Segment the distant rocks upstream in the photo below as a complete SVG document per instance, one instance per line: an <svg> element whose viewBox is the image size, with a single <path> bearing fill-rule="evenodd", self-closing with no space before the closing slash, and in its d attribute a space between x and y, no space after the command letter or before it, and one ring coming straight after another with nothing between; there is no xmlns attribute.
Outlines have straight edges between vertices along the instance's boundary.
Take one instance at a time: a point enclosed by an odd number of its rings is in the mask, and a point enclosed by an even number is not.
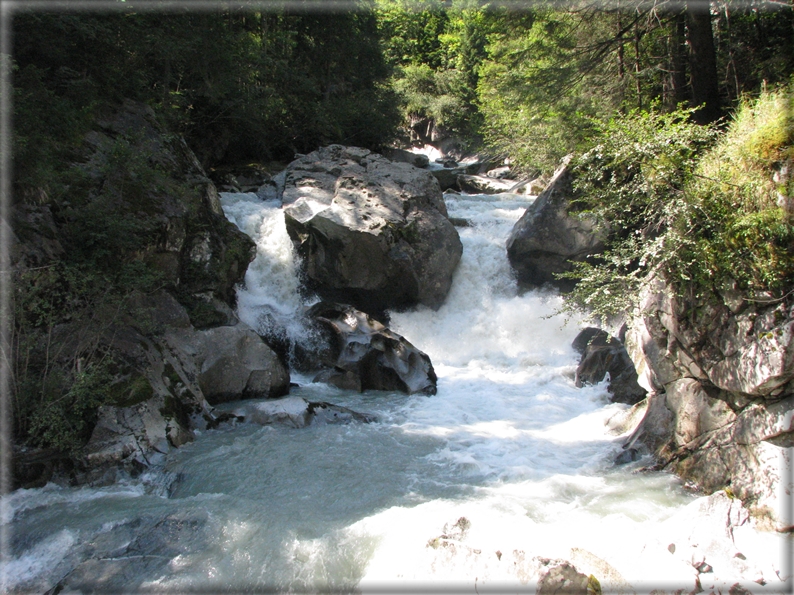
<svg viewBox="0 0 794 595"><path fill-rule="evenodd" d="M519 284L528 289L550 284L562 290L570 290L575 284L574 280L557 278L557 274L572 271L574 262L583 261L603 250L603 239L595 229L595 222L588 218L576 216L572 211L572 176L566 160L556 172L548 185L515 225L506 243L508 257L517 277Z"/></svg>

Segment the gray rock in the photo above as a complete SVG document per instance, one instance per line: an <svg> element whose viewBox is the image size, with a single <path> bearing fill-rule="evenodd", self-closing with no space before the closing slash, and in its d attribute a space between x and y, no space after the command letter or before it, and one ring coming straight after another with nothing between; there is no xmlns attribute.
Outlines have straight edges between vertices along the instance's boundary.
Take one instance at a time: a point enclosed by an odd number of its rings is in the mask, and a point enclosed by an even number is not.
<svg viewBox="0 0 794 595"><path fill-rule="evenodd" d="M429 164L429 159L426 155L396 148L385 148L381 150L381 154L392 161L408 163L418 168L426 168Z"/></svg>
<svg viewBox="0 0 794 595"><path fill-rule="evenodd" d="M179 556L189 560L189 554L206 547L211 542L213 534L221 530L208 513L200 511L187 511L172 514L162 518L145 517L116 525L109 530L97 533L91 540L85 539L90 545L77 547L75 552L58 569L63 577L48 593L118 593L144 591L154 582L167 581L174 573L172 561Z"/></svg>
<svg viewBox="0 0 794 595"><path fill-rule="evenodd" d="M507 180L503 180L485 176L469 175L462 174L457 177L457 184L461 191L477 194L494 194L508 192L515 186L515 182Z"/></svg>
<svg viewBox="0 0 794 595"><path fill-rule="evenodd" d="M197 370L197 379L202 393L210 404L246 398L272 398L287 394L289 387L289 374L275 352L251 329L242 322L234 326L226 326L200 331L174 331L167 335L169 344L193 355Z"/></svg>
<svg viewBox="0 0 794 595"><path fill-rule="evenodd" d="M596 230L594 221L586 216L571 213L572 176L568 168L568 158L555 173L550 183L514 226L506 244L509 260L521 285L528 288L540 286L549 283L563 290L570 290L576 282L566 279L556 279L555 274L567 272L573 269L571 262L584 261L589 257L602 251L604 247L603 238Z"/></svg>
<svg viewBox="0 0 794 595"><path fill-rule="evenodd" d="M459 190L457 183L458 176L465 173L465 169L459 168L450 169L444 168L446 169L435 169L430 172L438 182L439 186L442 191L453 190Z"/></svg>
<svg viewBox="0 0 794 595"><path fill-rule="evenodd" d="M645 398L647 391L639 385L637 381L638 377L633 363L622 343L616 338L611 336L603 330L592 328L586 328L577 336L572 345L575 349L581 353L581 358L576 372L575 383L578 388L588 384L593 385L603 381L608 373L610 378L608 390L611 394L611 401L633 405Z"/></svg>
<svg viewBox="0 0 794 595"><path fill-rule="evenodd" d="M314 380L328 382L344 388L357 388L361 390L378 390L399 391L411 394L416 393L435 394L437 378L429 357L406 340L363 312L347 305L322 302L310 308L308 315L330 331L331 344L324 361L329 369Z"/></svg>
<svg viewBox="0 0 794 595"><path fill-rule="evenodd" d="M453 274L462 253L462 245L454 227L449 221L439 186L431 174L405 163L395 163L365 149L332 145L297 159L286 170L283 197L286 227L300 255L308 286L326 299L346 302L371 312L380 312L388 308L402 308L420 304L438 308L443 302L450 288Z"/></svg>
<svg viewBox="0 0 794 595"><path fill-rule="evenodd" d="M548 569L541 576L538 582L536 595L588 595L588 587L590 580L589 576L579 572L576 568L568 562L559 560L545 560L548 564Z"/></svg>
<svg viewBox="0 0 794 595"><path fill-rule="evenodd" d="M791 307L783 303L756 305L724 288L696 303L677 296L662 280L655 278L647 285L640 305L632 318L626 340L627 348L639 371L641 383L653 391L645 417L635 432L635 438L645 443L657 457L661 468L668 468L710 493L725 488L750 505L758 517L780 526L792 525L791 511L781 504L780 495L793 489L790 456L785 453L794 443L794 390L791 364L794 353L792 338L793 317Z"/></svg>
<svg viewBox="0 0 794 595"><path fill-rule="evenodd" d="M312 424L343 424L355 421L359 422L368 423L376 420L373 416L362 414L341 406L323 402L311 402L299 397L291 396L278 399L254 403L247 403L234 409L233 414L247 422L262 425L283 425L295 428L302 428Z"/></svg>
<svg viewBox="0 0 794 595"><path fill-rule="evenodd" d="M633 448L629 448L624 450L615 457L614 462L615 465L624 465L637 460L641 457L640 456L638 449Z"/></svg>

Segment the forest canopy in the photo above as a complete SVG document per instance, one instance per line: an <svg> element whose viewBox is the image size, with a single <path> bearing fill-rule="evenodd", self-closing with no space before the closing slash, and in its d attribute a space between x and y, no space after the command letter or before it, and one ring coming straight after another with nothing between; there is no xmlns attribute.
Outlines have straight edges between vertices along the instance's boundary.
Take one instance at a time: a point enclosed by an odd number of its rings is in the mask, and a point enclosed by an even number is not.
<svg viewBox="0 0 794 595"><path fill-rule="evenodd" d="M362 0L345 6L353 10L319 13L316 3L251 3L248 10L232 10L223 3L210 10L192 11L185 5L160 13L157 2L124 2L124 11L16 11L12 23L16 182L35 186L65 157L91 117L108 104L126 97L151 104L174 131L184 135L205 166L248 161L282 160L332 142L376 148L407 137L406 132L421 125L459 138L464 147L509 157L524 170L551 170L568 151L584 150L597 123L633 109L694 107L694 120L707 124L725 115L746 95L788 80L794 65L794 20L791 2L759 0L686 1L632 0L505 3L470 0Z"/></svg>

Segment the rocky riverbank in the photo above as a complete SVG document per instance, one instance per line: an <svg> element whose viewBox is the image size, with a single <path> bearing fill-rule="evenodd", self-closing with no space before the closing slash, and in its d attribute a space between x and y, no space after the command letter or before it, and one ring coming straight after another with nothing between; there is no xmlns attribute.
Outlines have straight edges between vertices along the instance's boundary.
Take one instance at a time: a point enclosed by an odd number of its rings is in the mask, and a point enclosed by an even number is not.
<svg viewBox="0 0 794 595"><path fill-rule="evenodd" d="M647 396L634 406L637 427L625 445L630 450L644 444L656 458L654 469L669 469L709 494L722 490L741 501L762 524L780 531L791 531L792 458L794 442L794 304L789 296L781 300L752 298L731 285L697 298L681 296L662 279L654 277L645 287L640 302L626 320L621 334ZM548 186L513 229L506 248L518 279L529 288L551 283L569 290L573 281L556 277L571 270L571 262L597 258L604 244L589 219L573 210L572 175L566 163L561 166ZM620 341L614 337L614 348L595 343L579 365L585 381L594 377L587 367L596 364L598 382L619 357ZM612 391L621 391L615 372L611 370Z"/></svg>

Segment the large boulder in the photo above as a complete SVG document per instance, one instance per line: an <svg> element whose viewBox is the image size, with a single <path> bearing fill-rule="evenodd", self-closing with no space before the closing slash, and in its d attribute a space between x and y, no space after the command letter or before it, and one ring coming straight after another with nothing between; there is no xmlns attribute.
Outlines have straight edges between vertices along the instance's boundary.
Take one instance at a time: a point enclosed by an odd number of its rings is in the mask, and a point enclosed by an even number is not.
<svg viewBox="0 0 794 595"><path fill-rule="evenodd" d="M330 342L323 354L324 364L328 367L315 379L344 388L362 391L370 389L375 390L399 391L409 393L435 394L437 378L429 357L406 340L363 312L357 310L351 306L333 303L322 302L310 308L308 315L325 329Z"/></svg>
<svg viewBox="0 0 794 595"><path fill-rule="evenodd" d="M566 159L556 172L548 185L515 225L507 241L507 253L520 285L526 288L533 288L549 283L564 291L571 290L576 281L558 278L554 275L571 271L573 267L572 262L581 262L604 249L603 237L596 231L595 222L587 216L573 212L572 201L572 176Z"/></svg>
<svg viewBox="0 0 794 595"><path fill-rule="evenodd" d="M193 356L198 374L197 379L203 395L211 405L233 400L261 398L274 398L287 394L290 380L289 373L274 350L269 347L256 332L241 322L233 326L225 326L199 331L191 329L170 331L166 336L169 345Z"/></svg>
<svg viewBox="0 0 794 595"><path fill-rule="evenodd" d="M575 378L576 387L599 384L609 374L609 381L608 392L612 395L610 401L633 405L642 400L648 392L638 384L638 376L633 363L627 351L619 339L610 335L605 331L591 327L582 330L571 345L581 356Z"/></svg>
<svg viewBox="0 0 794 595"><path fill-rule="evenodd" d="M450 288L453 274L462 254L462 245L454 226L450 223L439 186L431 174L406 163L395 163L365 149L332 145L302 157L291 163L286 170L282 197L287 229L301 257L307 285L325 299L350 303L368 312L379 312L391 308L403 308L419 304L437 308L442 304Z"/></svg>
<svg viewBox="0 0 794 595"><path fill-rule="evenodd" d="M648 285L630 323L625 343L640 375L640 382L650 391L645 416L631 438L643 442L657 455L659 467L668 468L710 493L726 487L760 516L780 526L791 526L794 520L784 503L793 489L791 451L794 441L794 308L786 301L767 304L746 301L732 286L696 300L680 297L661 279L655 278Z"/></svg>

